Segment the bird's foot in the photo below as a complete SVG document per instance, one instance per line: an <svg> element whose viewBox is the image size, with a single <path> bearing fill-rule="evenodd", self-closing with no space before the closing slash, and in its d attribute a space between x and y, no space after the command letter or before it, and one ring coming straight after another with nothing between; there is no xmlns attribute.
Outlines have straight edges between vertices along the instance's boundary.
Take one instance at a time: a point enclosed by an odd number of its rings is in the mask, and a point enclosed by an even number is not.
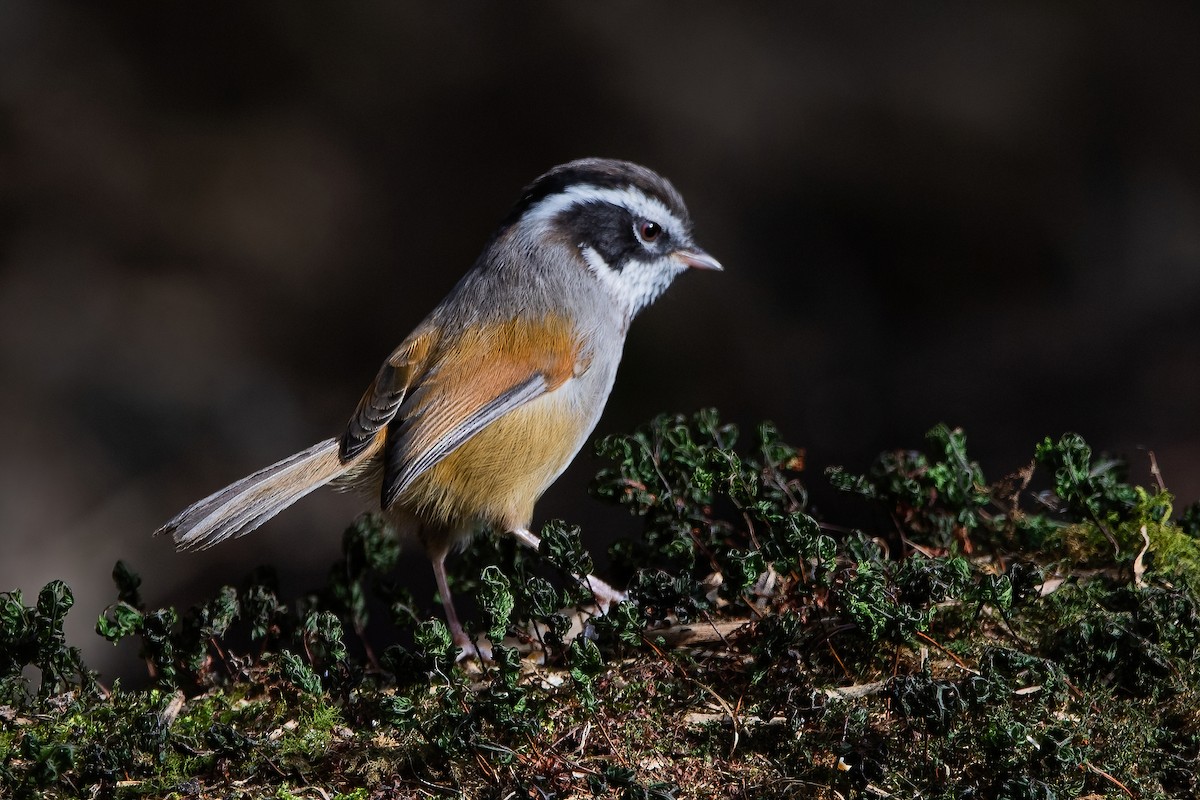
<svg viewBox="0 0 1200 800"><path fill-rule="evenodd" d="M472 639L461 627L458 631L452 631L452 637L453 645L457 650L456 662L461 663L465 661L476 660L483 664L493 661L492 647L490 642L485 638Z"/></svg>
<svg viewBox="0 0 1200 800"><path fill-rule="evenodd" d="M624 592L616 589L606 582L592 575L583 578L583 582L593 594L597 605L602 612L606 613L613 604L628 600L628 595Z"/></svg>

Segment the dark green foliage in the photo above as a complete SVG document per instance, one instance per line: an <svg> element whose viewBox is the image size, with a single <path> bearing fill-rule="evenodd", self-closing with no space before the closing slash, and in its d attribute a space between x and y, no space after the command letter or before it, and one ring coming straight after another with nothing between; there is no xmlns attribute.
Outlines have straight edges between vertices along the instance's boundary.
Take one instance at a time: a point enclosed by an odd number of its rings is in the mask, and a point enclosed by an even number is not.
<svg viewBox="0 0 1200 800"><path fill-rule="evenodd" d="M753 634L749 639L749 649L755 660L754 682L762 681L769 673L771 667L780 663L795 663L807 649L814 633L797 613L790 610L785 610L778 614L766 617L754 625Z"/></svg>
<svg viewBox="0 0 1200 800"><path fill-rule="evenodd" d="M543 529L539 553L546 558L548 562L565 574L584 576L591 574L595 569L590 555L583 548L579 526L569 526L557 521L549 524Z"/></svg>
<svg viewBox="0 0 1200 800"><path fill-rule="evenodd" d="M723 599L744 604L747 594L771 569L780 574L795 573L805 584L826 580L837 545L804 513L807 497L796 474L803 463L799 451L783 443L772 425L760 425L750 453L738 453L734 448L739 433L734 426L722 423L711 409L688 419L681 416L661 416L632 434L605 438L596 449L616 465L601 471L593 487L597 497L626 506L643 520L642 538L620 542L612 548L614 563L634 574L631 592L649 619L661 619L672 612L686 619L711 605L706 598L712 587L701 584L712 575L722 578L715 588Z"/></svg>
<svg viewBox="0 0 1200 800"><path fill-rule="evenodd" d="M843 586L840 595L840 604L848 619L863 634L873 642L885 639L895 642L907 641L915 632L928 630L932 617L932 609L920 605L914 606L900 601L885 568L871 561L861 561Z"/></svg>
<svg viewBox="0 0 1200 800"><path fill-rule="evenodd" d="M313 610L306 614L301 624L302 640L310 661L332 667L346 660L347 653L343 638L342 623L338 616L330 611L321 611Z"/></svg>
<svg viewBox="0 0 1200 800"><path fill-rule="evenodd" d="M635 575L629 590L631 596L635 599L638 612L648 620L661 622L672 616L684 623L690 622L702 610L710 606L699 583L685 574L675 575L662 570L640 570Z"/></svg>
<svg viewBox="0 0 1200 800"><path fill-rule="evenodd" d="M300 690L309 694L318 695L323 691L320 679L308 663L292 652L284 650L278 654L278 667L281 677L286 681Z"/></svg>
<svg viewBox="0 0 1200 800"><path fill-rule="evenodd" d="M942 549L961 548L970 534L981 528L990 533L1000 533L1004 525L986 511L993 501L992 493L978 464L967 457L965 433L940 424L926 435L939 455L932 459L923 453L914 451L895 451L882 454L865 475L852 476L839 467L829 468L827 475L835 487L883 504L890 512L896 525L913 541L923 542Z"/></svg>
<svg viewBox="0 0 1200 800"><path fill-rule="evenodd" d="M452 650L452 637L448 628L442 621L435 619L429 619L418 624L415 630L415 642L419 650L436 671L443 672L449 670L454 661L454 654Z"/></svg>
<svg viewBox="0 0 1200 800"><path fill-rule="evenodd" d="M37 693L38 700L47 701L56 695L76 689L88 689L94 685L94 677L84 666L78 649L66 645L63 628L66 615L74 603L74 596L64 582L55 580L49 583L41 590L33 607L25 606L20 591L0 593L0 704L21 704L27 694L23 671L27 665L41 672Z"/></svg>
<svg viewBox="0 0 1200 800"><path fill-rule="evenodd" d="M267 642L278 638L286 622L288 607L277 598L277 583L274 573L268 570L259 570L258 575L252 575L240 597L240 616L247 626L249 635L252 641Z"/></svg>
<svg viewBox="0 0 1200 800"><path fill-rule="evenodd" d="M514 600L509 579L496 565L488 565L482 572L480 578L482 585L479 595L481 609L487 622L487 627L484 633L492 641L501 641L507 634L509 621L514 607Z"/></svg>
<svg viewBox="0 0 1200 800"><path fill-rule="evenodd" d="M953 681L936 680L926 675L906 675L893 680L889 688L890 698L896 711L924 732L934 736L942 736L948 733L967 708L967 701L957 683Z"/></svg>
<svg viewBox="0 0 1200 800"><path fill-rule="evenodd" d="M600 673L604 665L603 658L596 644L589 639L580 637L572 642L569 649L569 673L575 685L579 702L587 709L594 710L596 703L593 679Z"/></svg>
<svg viewBox="0 0 1200 800"><path fill-rule="evenodd" d="M596 635L596 641L617 652L621 652L623 648L633 648L642 643L643 635L648 619L642 615L636 605L626 600L611 607L606 614L595 616L590 623Z"/></svg>
<svg viewBox="0 0 1200 800"><path fill-rule="evenodd" d="M350 624L360 635L368 620L368 594L373 590L385 600L395 600L396 592L389 592L384 572L394 566L399 553L395 539L378 518L367 514L346 530L342 559L331 569L328 587L297 602L293 609L279 600L274 572L263 567L255 571L240 590L224 585L213 599L180 613L175 608L149 609L143 605L138 588L142 580L120 561L112 572L119 599L97 620L97 633L113 643L136 637L154 680L163 688L190 690L244 676L255 659L231 655L224 643L248 643L258 655L280 645L293 648L282 663L289 676L298 674L290 666L300 651L308 665L329 681L343 676L348 657L343 627ZM302 674L295 682L308 692L311 681Z"/></svg>
<svg viewBox="0 0 1200 800"><path fill-rule="evenodd" d="M962 597L972 586L972 569L970 563L962 557L950 557L942 559L910 558L902 562L896 572L896 581L898 600L911 604L938 603L952 597Z"/></svg>
<svg viewBox="0 0 1200 800"><path fill-rule="evenodd" d="M1077 682L1088 684L1096 682L1134 694L1154 696L1161 692L1181 692L1177 662L1192 663L1200 659L1200 613L1195 595L1180 589L1154 586L1139 589L1127 586L1111 588L1090 585L1082 588L1064 590L1051 600L1066 623L1045 633L1044 646Z"/></svg>
<svg viewBox="0 0 1200 800"><path fill-rule="evenodd" d="M343 538L343 558L334 564L330 571L325 597L318 601L320 605L338 610L349 625L360 637L365 630L369 619L368 595L373 592L386 596L388 600L406 599L406 594L394 588L390 581L390 575L399 560L400 547L394 533L379 515L363 515L345 531Z"/></svg>
<svg viewBox="0 0 1200 800"><path fill-rule="evenodd" d="M1184 511L1179 521L1179 526L1182 531L1193 538L1200 538L1200 501L1196 501L1189 505Z"/></svg>
<svg viewBox="0 0 1200 800"><path fill-rule="evenodd" d="M1066 510L1078 516L1096 521L1117 523L1127 516L1137 505L1136 489L1124 482L1124 465L1116 459L1103 459L1093 462L1091 449L1078 434L1064 434L1056 443L1047 438L1035 449L1035 461L1053 475L1054 493Z"/></svg>
<svg viewBox="0 0 1200 800"><path fill-rule="evenodd" d="M574 610L593 598L574 577L594 571L579 528L556 520L543 527L539 554L517 546L511 537L478 537L454 566L453 589L476 604L467 626L489 640L491 661L465 671L439 614L394 582L400 546L380 517L362 517L348 531L326 584L298 599L283 599L272 571L262 568L187 611L147 606L140 577L120 562L113 571L117 599L96 624L104 638L139 641L153 688L114 688L104 698L61 632L71 593L58 581L47 586L31 609L16 592L0 596L0 796L169 796L213 795L350 797L428 795L639 798L878 796L1052 798L1092 796L1195 797L1200 736L1200 514L1193 505L1174 523L1170 493L1128 485L1119 462L1097 458L1077 435L1042 442L1030 466L992 484L970 457L963 432L941 425L929 433L929 452L897 451L883 454L863 476L830 469L833 486L884 511L879 530L849 531L815 517L799 479L804 457L766 424L740 449L737 429L705 411L690 418L665 416L599 445L607 463L594 485L598 498L627 507L640 521L641 535L615 543L610 554L630 599L585 619ZM32 667L42 676L35 692L25 683Z"/></svg>
<svg viewBox="0 0 1200 800"><path fill-rule="evenodd" d="M654 782L643 784L637 780L637 773L632 769L611 763L602 765L602 769L588 777L587 785L594 797L609 796L615 790L621 790L616 796L623 800L673 800L679 787L667 782Z"/></svg>

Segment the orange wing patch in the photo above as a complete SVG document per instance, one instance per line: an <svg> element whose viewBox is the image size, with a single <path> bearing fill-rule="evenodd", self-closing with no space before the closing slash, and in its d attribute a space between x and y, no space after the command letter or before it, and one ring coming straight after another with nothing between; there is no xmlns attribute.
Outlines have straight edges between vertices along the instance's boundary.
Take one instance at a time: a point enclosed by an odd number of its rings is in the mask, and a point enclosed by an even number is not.
<svg viewBox="0 0 1200 800"><path fill-rule="evenodd" d="M389 505L420 477L485 428L512 411L538 397L556 390L566 381L585 370L590 361L576 328L560 316L552 315L540 320L516 319L462 331L443 338L419 387L413 390L401 409L403 424L390 430L383 491L384 505Z"/></svg>

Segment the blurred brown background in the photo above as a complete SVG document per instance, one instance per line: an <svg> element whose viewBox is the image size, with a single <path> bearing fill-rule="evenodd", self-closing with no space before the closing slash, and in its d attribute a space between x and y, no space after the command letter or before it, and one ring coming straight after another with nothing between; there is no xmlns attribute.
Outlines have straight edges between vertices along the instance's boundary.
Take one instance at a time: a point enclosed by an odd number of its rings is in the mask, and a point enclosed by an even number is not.
<svg viewBox="0 0 1200 800"><path fill-rule="evenodd" d="M451 11L398 3L58 3L39 0L0 8L0 407L5 433L0 455L0 587L33 593L50 578L66 578L80 599L68 633L100 667L106 646L89 631L113 592L107 573L119 557L144 574L149 602L194 602L261 563L277 563L293 593L321 580L356 501L327 492L311 498L255 535L202 555L181 556L149 533L183 506L246 473L339 431L380 361L461 275L525 183L553 164L584 155L624 156L671 176L691 205L700 241L728 266L724 275L688 275L636 323L601 433L626 429L658 412L713 405L745 425L769 417L810 454L809 485L819 500L828 493L821 470L832 462L863 470L880 448L921 446L924 431L939 421L966 426L974 452L993 477L1023 465L1039 437L1076 429L1097 446L1126 455L1143 476L1150 447L1183 504L1200 496L1200 368L1200 10L1193 4L1126 7L1078 4L1018 6L693 3L457 3ZM583 521L596 537L633 528L622 512L602 509L583 492L597 462L585 455L545 498L538 515ZM433 594L422 558L413 556L422 593Z"/></svg>

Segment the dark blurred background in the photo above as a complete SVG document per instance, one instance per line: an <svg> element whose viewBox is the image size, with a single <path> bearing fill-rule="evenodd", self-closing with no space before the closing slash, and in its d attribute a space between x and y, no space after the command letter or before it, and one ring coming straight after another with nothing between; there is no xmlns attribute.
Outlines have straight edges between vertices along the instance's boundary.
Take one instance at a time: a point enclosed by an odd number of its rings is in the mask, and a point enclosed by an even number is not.
<svg viewBox="0 0 1200 800"><path fill-rule="evenodd" d="M700 241L726 264L726 273L687 275L636 322L600 433L624 430L660 411L716 406L743 425L770 418L809 455L808 484L819 500L830 493L821 472L831 462L861 471L881 448L918 447L937 421L966 426L973 452L994 478L1025 464L1039 438L1075 429L1096 446L1125 455L1145 481L1150 448L1183 505L1200 495L1200 368L1200 9L1195 5L916 5L692 3L457 3L449 10L388 1L344 3L61 3L6 2L0 12L0 400L5 435L0 454L0 588L34 593L50 578L66 578L79 597L68 634L101 668L106 646L89 631L114 594L108 572L119 557L144 574L147 601L192 603L264 562L278 565L292 594L322 580L358 501L328 492L313 496L254 535L200 555L181 555L149 533L185 505L246 473L339 431L379 363L464 272L524 184L555 163L590 154L640 161L671 177L689 201ZM598 462L586 452L539 506L539 517L582 521L597 542L636 523L584 493ZM424 560L413 554L419 598L433 596Z"/></svg>

